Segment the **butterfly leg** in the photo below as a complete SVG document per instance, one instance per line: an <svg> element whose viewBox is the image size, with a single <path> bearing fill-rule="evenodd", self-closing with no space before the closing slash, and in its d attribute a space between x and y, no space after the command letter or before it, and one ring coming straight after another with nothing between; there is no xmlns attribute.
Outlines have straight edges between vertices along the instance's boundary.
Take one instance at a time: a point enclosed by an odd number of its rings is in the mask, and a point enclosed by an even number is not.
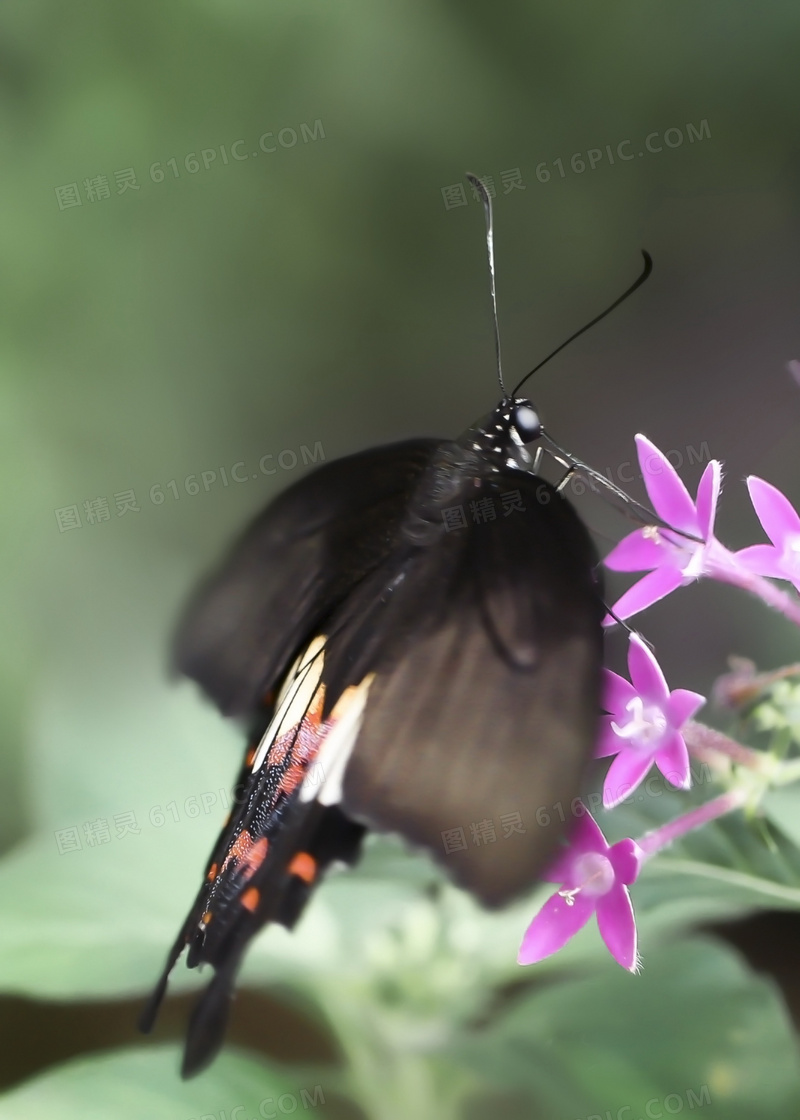
<svg viewBox="0 0 800 1120"><path fill-rule="evenodd" d="M565 487L570 478L575 474L578 468L574 464L569 466L564 475L555 488L559 494Z"/></svg>
<svg viewBox="0 0 800 1120"><path fill-rule="evenodd" d="M551 451L554 459L569 471L579 472L588 478L590 483L598 483L622 503L624 513L628 516L632 516L644 526L654 525L697 543L703 543L700 539L667 523L654 511L634 499L604 475L597 471L557 444L550 435L542 430L542 434L558 454ZM557 489L561 489L565 480L562 480Z"/></svg>

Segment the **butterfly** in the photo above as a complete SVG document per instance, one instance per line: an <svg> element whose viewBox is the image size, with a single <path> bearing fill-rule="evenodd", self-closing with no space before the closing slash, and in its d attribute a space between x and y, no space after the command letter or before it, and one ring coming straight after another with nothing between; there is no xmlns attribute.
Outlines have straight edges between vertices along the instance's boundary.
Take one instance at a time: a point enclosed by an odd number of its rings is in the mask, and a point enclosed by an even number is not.
<svg viewBox="0 0 800 1120"><path fill-rule="evenodd" d="M215 970L190 1019L182 1071L188 1077L212 1061L222 1041L232 987L246 946L263 926L275 922L291 928L329 866L356 862L366 830L395 833L431 854L454 881L488 907L500 907L533 885L560 841L558 827L536 827L536 809L573 800L593 750L601 697L603 606L596 551L585 525L557 488L540 476L532 447L546 435L533 403L503 386L496 308L491 203L483 183L473 177L484 203L501 402L457 439L415 439L370 449L322 465L283 492L262 512L192 599L179 626L174 652L178 670L199 683L225 714L249 720L253 729L236 786L236 802L207 862L203 884L168 956L167 964L140 1021L142 1030L151 1030L172 968L185 949L189 968L208 963ZM456 843L473 822L520 821L513 843ZM586 467L553 443L568 471ZM643 281L650 267L645 272L609 311Z"/></svg>

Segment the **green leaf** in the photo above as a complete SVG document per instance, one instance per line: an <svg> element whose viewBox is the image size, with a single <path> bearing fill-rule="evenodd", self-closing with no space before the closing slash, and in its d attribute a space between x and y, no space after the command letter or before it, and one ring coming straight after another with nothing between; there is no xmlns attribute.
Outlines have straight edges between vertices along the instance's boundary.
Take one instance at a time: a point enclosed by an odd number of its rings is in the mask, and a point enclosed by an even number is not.
<svg viewBox="0 0 800 1120"><path fill-rule="evenodd" d="M800 782L796 782L791 785L770 790L766 795L762 803L762 808L771 820L795 846L800 846Z"/></svg>
<svg viewBox="0 0 800 1120"><path fill-rule="evenodd" d="M313 1076L299 1083L297 1079L246 1056L225 1051L209 1069L191 1081L182 1081L179 1075L180 1051L171 1046L132 1049L77 1059L43 1073L0 1097L0 1120L34 1120L47 1117L63 1120L130 1120L186 1120L195 1117L224 1115L232 1120L305 1110L325 1103L327 1089Z"/></svg>
<svg viewBox="0 0 800 1120"><path fill-rule="evenodd" d="M701 1115L707 1120L784 1120L800 1108L797 1043L775 985L750 971L736 954L719 942L697 938L659 948L649 956L645 970L635 977L609 962L596 976L545 983L519 999L509 1011L455 1052L474 1070L505 1089L527 1091L548 1116L616 1115L627 1106L627 1117L657 1114L653 1105L647 1113L647 1102L657 1101L664 1115L691 1108L689 1093L706 1102Z"/></svg>

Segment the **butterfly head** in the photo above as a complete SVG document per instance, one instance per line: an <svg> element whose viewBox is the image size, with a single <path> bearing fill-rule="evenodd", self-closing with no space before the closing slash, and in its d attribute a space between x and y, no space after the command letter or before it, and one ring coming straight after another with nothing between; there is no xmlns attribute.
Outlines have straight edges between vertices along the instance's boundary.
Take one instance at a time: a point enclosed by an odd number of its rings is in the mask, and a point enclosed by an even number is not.
<svg viewBox="0 0 800 1120"><path fill-rule="evenodd" d="M502 467L530 470L534 460L526 447L539 439L542 431L541 421L537 410L529 399L513 397L502 400L493 411L473 424L458 441L462 445L492 461L498 470Z"/></svg>
<svg viewBox="0 0 800 1120"><path fill-rule="evenodd" d="M538 412L530 400L516 397L510 404L508 411L509 417L509 432L512 438L516 437L524 445L532 443L539 439L541 435L541 422ZM495 411L500 411L507 402L505 402Z"/></svg>

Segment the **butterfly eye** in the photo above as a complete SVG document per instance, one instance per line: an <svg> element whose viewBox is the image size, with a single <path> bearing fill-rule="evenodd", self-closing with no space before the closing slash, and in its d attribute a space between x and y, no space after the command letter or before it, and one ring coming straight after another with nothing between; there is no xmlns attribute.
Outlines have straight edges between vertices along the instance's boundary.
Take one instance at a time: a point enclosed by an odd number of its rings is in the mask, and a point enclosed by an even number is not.
<svg viewBox="0 0 800 1120"><path fill-rule="evenodd" d="M530 403L521 403L514 408L511 419L514 427L522 442L526 444L534 441L540 437L541 431L541 422L538 414Z"/></svg>

